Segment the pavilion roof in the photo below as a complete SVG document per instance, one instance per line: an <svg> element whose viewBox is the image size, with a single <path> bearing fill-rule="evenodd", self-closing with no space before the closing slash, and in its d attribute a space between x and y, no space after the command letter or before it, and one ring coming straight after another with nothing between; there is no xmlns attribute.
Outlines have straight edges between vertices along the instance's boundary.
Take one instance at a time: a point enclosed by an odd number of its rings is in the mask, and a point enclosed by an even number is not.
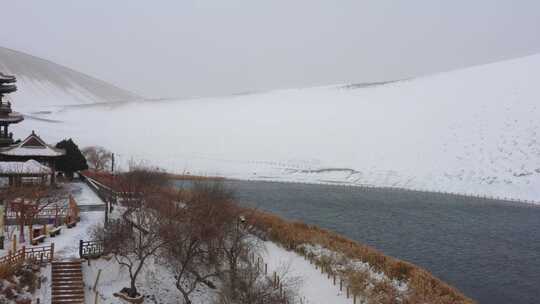
<svg viewBox="0 0 540 304"><path fill-rule="evenodd" d="M0 152L1 155L11 156L40 157L56 157L60 156L65 155L65 150L56 148L51 146L46 143L37 135L33 132L25 139L19 143L2 149Z"/></svg>
<svg viewBox="0 0 540 304"><path fill-rule="evenodd" d="M51 169L48 167L39 163L35 160L31 159L25 162L0 162L0 175L40 175L51 174Z"/></svg>

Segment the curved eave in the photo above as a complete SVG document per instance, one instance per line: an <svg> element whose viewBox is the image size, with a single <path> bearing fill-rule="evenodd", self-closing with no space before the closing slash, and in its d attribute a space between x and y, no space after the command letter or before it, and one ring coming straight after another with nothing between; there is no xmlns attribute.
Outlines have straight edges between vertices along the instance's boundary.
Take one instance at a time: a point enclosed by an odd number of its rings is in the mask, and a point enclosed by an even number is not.
<svg viewBox="0 0 540 304"><path fill-rule="evenodd" d="M24 120L24 116L21 114L17 112L12 112L6 117L1 117L0 115L0 123L16 123L20 122Z"/></svg>
<svg viewBox="0 0 540 304"><path fill-rule="evenodd" d="M8 151L0 152L0 155L11 157L19 157L30 158L34 157L45 158L55 158L60 157L64 155L63 153L47 154L38 154L40 153L32 154L28 154L24 153L22 154L12 153L11 154L9 150Z"/></svg>
<svg viewBox="0 0 540 304"><path fill-rule="evenodd" d="M17 89L16 85L10 84L11 85L1 84L0 87L0 94L7 94L12 93L16 91L17 91Z"/></svg>

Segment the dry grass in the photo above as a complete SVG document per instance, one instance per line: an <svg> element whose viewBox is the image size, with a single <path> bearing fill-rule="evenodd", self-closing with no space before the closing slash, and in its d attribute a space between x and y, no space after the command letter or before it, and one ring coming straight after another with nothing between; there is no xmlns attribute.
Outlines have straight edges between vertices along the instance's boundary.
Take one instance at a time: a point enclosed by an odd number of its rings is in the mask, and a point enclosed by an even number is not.
<svg viewBox="0 0 540 304"><path fill-rule="evenodd" d="M417 303L448 304L471 304L475 302L465 296L456 289L441 281L425 270L414 265L385 255L371 247L363 245L327 230L303 223L287 221L275 215L254 210L247 210L251 223L267 233L268 237L273 241L289 249L294 250L303 255L307 254L300 245L305 244L319 245L332 251L340 253L352 260L359 260L372 266L375 271L384 273L391 280L395 280L408 283L409 291L403 302L408 304ZM361 271L349 269L342 271L342 275L355 294L363 296L370 303L391 303L395 300L397 291L389 280L377 281L370 280L368 274ZM331 265L337 261L328 260L328 257L322 257L315 262L329 269L336 269Z"/></svg>

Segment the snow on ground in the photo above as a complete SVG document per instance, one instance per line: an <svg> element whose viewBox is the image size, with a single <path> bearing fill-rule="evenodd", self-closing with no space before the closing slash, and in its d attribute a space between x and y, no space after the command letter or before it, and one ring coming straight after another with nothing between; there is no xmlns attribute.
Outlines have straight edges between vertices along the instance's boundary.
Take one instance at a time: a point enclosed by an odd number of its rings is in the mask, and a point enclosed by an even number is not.
<svg viewBox="0 0 540 304"><path fill-rule="evenodd" d="M99 303L106 304L113 304L120 303L119 299L113 296L114 293L119 291L124 287L128 287L130 282L129 278L129 274L126 268L121 268L112 256L109 260L102 258L98 260L91 260L91 267L84 263L83 267L84 282L87 291L86 298L86 303L94 303L95 297L95 293L89 290L94 286L99 270L102 271L97 287L99 299ZM183 303L181 294L176 288L174 284L175 280L166 267L151 260L143 269L138 279L137 287L140 293L146 295L145 303L167 304L178 303ZM194 304L202 304L211 303L214 293L207 289L201 288L194 292L191 298Z"/></svg>
<svg viewBox="0 0 540 304"><path fill-rule="evenodd" d="M338 285L334 286L332 279L329 279L301 256L296 253L291 251L287 251L274 243L266 241L264 244L266 251L263 255L264 262L268 264L268 272L271 277L274 271L280 274L285 273L287 278L293 279L297 278L301 281L298 287L298 293L304 304L326 304L330 303L337 304L343 303L350 304L352 300L346 298L345 292L340 292Z"/></svg>
<svg viewBox="0 0 540 304"><path fill-rule="evenodd" d="M104 203L95 193L95 192L90 189L86 183L80 182L74 182L66 184L65 185L70 193L72 193L78 205L104 205Z"/></svg>
<svg viewBox="0 0 540 304"><path fill-rule="evenodd" d="M348 304L352 303L352 299L347 299L345 293L339 291L339 286L334 286L331 280L324 275L306 260L297 254L284 249L271 242L264 242L265 250L263 256L264 262L268 264L269 277L275 271L280 274L286 272L286 278L299 279L298 294L304 304L326 304L330 303L337 304L344 303ZM113 257L109 260L102 258L91 262L90 268L85 262L83 269L85 283L87 290L93 287L100 268L102 272L97 287L101 303L106 304L119 302L112 294L129 285L129 275L126 269L119 267ZM151 297L146 300L150 303L178 303L181 296L174 286L174 279L164 266L152 261L149 265L144 267L138 286L140 292ZM210 303L215 294L212 290L202 289L195 293L192 298L194 304ZM93 303L94 296L90 291L85 299L89 303Z"/></svg>
<svg viewBox="0 0 540 304"><path fill-rule="evenodd" d="M143 161L177 173L188 172L193 174L216 175L244 179L396 187L478 194L540 201L540 188L534 186L540 183L540 89L535 80L540 78L540 54L527 57L415 79L372 86L337 86L277 91L250 95L162 102L130 103L116 106L104 105L89 107L60 107L40 106L40 99L37 95L33 104L23 95L13 94L13 105L33 106L33 117L13 128L17 137L25 137L33 128L52 144L68 135L82 146L100 144L114 151L119 164L125 167L130 160ZM25 92L26 81L19 84L20 92Z"/></svg>
<svg viewBox="0 0 540 304"><path fill-rule="evenodd" d="M76 227L69 229L65 226L63 226L60 234L54 237L47 237L44 242L34 246L30 244L29 233L28 227L25 227L25 235L26 243L22 244L18 243L19 250L22 245L28 248L35 247L47 246L54 242L55 246L55 256L60 259L67 258L78 258L79 240L88 240L91 236L92 227L99 223L104 223L104 211L95 211L93 212L82 212L80 215L81 220ZM6 237L4 250L0 250L0 256L4 256L11 248L11 241ZM19 242L19 232L18 228L12 227L10 228L15 228L12 235L16 235Z"/></svg>
<svg viewBox="0 0 540 304"><path fill-rule="evenodd" d="M91 228L98 223L104 223L104 211L94 211L92 212L81 212L80 217L81 219L75 228L69 229L65 226L62 226L61 234L53 238L48 236L44 242L37 245L36 247L50 245L53 241L55 244L55 254L60 258L78 258L78 252L79 240L86 240L90 238ZM63 185L73 196L79 205L102 205L104 204L86 184L82 183L67 183ZM8 249L11 249L10 240L6 237L4 250L0 250L0 255L6 255ZM25 228L26 247L34 247L30 243L28 227ZM18 238L19 232L18 227L10 226L10 232Z"/></svg>
<svg viewBox="0 0 540 304"><path fill-rule="evenodd" d="M337 286L333 286L332 281L328 279L317 270L307 261L296 253L288 251L270 242L265 242L264 262L268 263L269 275L275 271L282 273L286 269L287 277L299 279L301 283L298 287L298 292L304 304L327 303L350 303ZM94 286L98 270L102 271L97 287L99 295L99 303L105 304L121 302L112 294L129 285L129 276L127 269L119 267L114 258L102 258L91 261L91 265L83 264L83 271L86 294L86 303L94 303L95 295L90 289ZM55 258L60 259L78 259L79 240L90 240L93 226L104 222L104 211L81 212L81 220L76 227L69 229L63 226L61 234L53 238L47 237L46 242L38 246L50 245L51 241L55 243ZM149 297L145 301L149 303L178 303L181 296L174 286L174 279L166 267L152 260L143 270L140 276L138 286L141 292ZM99 203L99 198L83 183L64 184L73 193L75 200L80 203L91 205ZM44 279L41 289L34 294L34 299L40 298L41 303L50 303L51 277L50 265L42 269L41 274ZM215 296L215 292L202 287L191 296L194 304L210 303ZM5 255L8 250L3 250L0 254ZM27 243L26 247L33 247ZM120 208L115 208L117 213Z"/></svg>

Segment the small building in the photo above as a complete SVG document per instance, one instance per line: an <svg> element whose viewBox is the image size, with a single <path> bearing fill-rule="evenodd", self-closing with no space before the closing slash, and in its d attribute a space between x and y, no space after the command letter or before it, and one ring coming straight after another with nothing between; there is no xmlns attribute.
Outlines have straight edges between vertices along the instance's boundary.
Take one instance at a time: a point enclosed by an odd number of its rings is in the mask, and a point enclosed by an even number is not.
<svg viewBox="0 0 540 304"><path fill-rule="evenodd" d="M54 180L54 172L48 167L32 159L25 162L0 162L0 187L15 186L49 184Z"/></svg>
<svg viewBox="0 0 540 304"><path fill-rule="evenodd" d="M55 183L56 163L59 158L65 155L65 151L51 146L46 143L33 131L25 140L10 146L1 148L0 149L0 163L9 163L16 162L25 163L31 160L47 167L50 171L45 174L50 176L50 183Z"/></svg>

